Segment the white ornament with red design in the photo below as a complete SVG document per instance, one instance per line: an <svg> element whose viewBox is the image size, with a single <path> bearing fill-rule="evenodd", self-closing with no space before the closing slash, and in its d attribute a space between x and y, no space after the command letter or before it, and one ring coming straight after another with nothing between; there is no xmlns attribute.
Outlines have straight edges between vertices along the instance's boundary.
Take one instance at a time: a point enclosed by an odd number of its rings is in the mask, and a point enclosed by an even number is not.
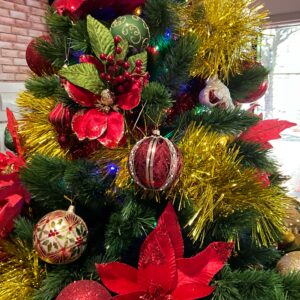
<svg viewBox="0 0 300 300"><path fill-rule="evenodd" d="M88 235L88 229L84 221L79 216L75 214L75 207L71 205L67 211L59 210L49 213L42 218L35 226L33 236L33 241L34 247L41 259L46 262L52 264L67 264L73 262L79 258L86 248Z"/></svg>

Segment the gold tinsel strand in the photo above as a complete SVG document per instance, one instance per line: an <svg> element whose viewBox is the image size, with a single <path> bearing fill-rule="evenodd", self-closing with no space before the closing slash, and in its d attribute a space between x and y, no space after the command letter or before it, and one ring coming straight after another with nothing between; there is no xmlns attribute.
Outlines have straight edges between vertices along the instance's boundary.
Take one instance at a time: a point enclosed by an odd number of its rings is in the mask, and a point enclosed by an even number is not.
<svg viewBox="0 0 300 300"><path fill-rule="evenodd" d="M255 47L259 38L262 34L262 28L266 21L268 13L265 9L254 0L191 0L178 11L182 21L182 29L181 34L185 34L189 32L195 33L200 40L200 47L197 55L192 65L191 72L191 76L200 76L203 78L208 78L214 75L218 74L222 80L227 80L230 73L238 73L241 68L242 61L255 61L256 53Z"/></svg>
<svg viewBox="0 0 300 300"><path fill-rule="evenodd" d="M258 212L259 216L256 226L253 229L253 237L258 243L266 246L271 245L274 241L275 232L284 230L283 219L289 200L281 191L279 187L270 187L266 188L262 187L257 178L255 169L243 168L240 159L237 158L238 150L229 150L227 146L227 139L207 130L202 126L191 125L187 131L179 146L184 158L184 166L178 182L167 193L167 197L175 201L180 199L179 206L181 210L188 203L192 206L194 213L187 226L191 228L191 238L196 241L204 239L207 228L215 221L219 218L225 218L234 213L240 211L245 211L249 209Z"/></svg>
<svg viewBox="0 0 300 300"><path fill-rule="evenodd" d="M45 277L45 270L40 267L38 263L38 255L30 249L24 242L18 239L13 240L0 240L0 300L23 300L32 299L34 291L40 287L42 281Z"/></svg>
<svg viewBox="0 0 300 300"><path fill-rule="evenodd" d="M48 119L49 114L55 106L56 102L52 99L48 98L37 99L31 94L27 92L23 92L18 96L17 102L21 116L21 120L19 122L19 132L21 136L23 144L25 147L25 152L27 156L37 153L54 157L67 157L68 152L61 148L57 140L57 134L55 129Z"/></svg>

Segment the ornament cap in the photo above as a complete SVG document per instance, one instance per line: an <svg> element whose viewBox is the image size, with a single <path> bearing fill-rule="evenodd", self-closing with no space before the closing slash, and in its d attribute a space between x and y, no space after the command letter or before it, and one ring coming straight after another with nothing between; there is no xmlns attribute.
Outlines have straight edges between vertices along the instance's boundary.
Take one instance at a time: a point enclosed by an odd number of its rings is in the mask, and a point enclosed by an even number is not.
<svg viewBox="0 0 300 300"><path fill-rule="evenodd" d="M75 206L74 205L70 205L67 211L69 213L75 214Z"/></svg>
<svg viewBox="0 0 300 300"><path fill-rule="evenodd" d="M156 129L157 130L153 130L153 132L152 132L154 136L160 136L160 130Z"/></svg>

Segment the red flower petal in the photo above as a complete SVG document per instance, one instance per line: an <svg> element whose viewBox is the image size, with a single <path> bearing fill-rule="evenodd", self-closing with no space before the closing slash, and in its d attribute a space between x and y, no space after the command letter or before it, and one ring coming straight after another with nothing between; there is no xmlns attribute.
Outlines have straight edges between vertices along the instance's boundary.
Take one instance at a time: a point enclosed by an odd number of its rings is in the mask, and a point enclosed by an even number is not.
<svg viewBox="0 0 300 300"><path fill-rule="evenodd" d="M174 209L172 204L169 202L166 208L161 216L160 216L157 227L164 226L165 226L165 230L167 231L172 243L175 253L176 259L182 258L184 253L184 246L181 231L180 226L178 222L177 215Z"/></svg>
<svg viewBox="0 0 300 300"><path fill-rule="evenodd" d="M110 112L107 116L107 129L106 131L98 140L102 145L108 148L116 148L123 137L125 128L123 115L117 112Z"/></svg>
<svg viewBox="0 0 300 300"><path fill-rule="evenodd" d="M93 108L97 102L101 100L101 97L96 95L91 92L87 90L77 86L68 81L64 84L64 87L70 98L74 101L80 105L84 107L88 107Z"/></svg>
<svg viewBox="0 0 300 300"><path fill-rule="evenodd" d="M174 218L172 210L172 206L168 205L165 211L160 219L157 227L148 235L141 248L138 268L139 270L138 279L141 285L142 285L146 288L150 286L162 288L164 293L170 292L176 287L177 281L176 260L174 247L167 228L168 217Z"/></svg>
<svg viewBox="0 0 300 300"><path fill-rule="evenodd" d="M263 120L259 122L255 125L251 127L245 132L242 133L239 138L240 139L247 142L259 143L265 149L269 149L273 147L268 141L281 138L280 133L286 129L298 125L292 122L274 119L269 120Z"/></svg>
<svg viewBox="0 0 300 300"><path fill-rule="evenodd" d="M116 96L116 102L119 107L123 110L130 110L138 106L140 102L141 99L142 85L140 81L137 81L132 87L130 91L131 92L126 93Z"/></svg>
<svg viewBox="0 0 300 300"><path fill-rule="evenodd" d="M150 287L160 289L162 294L170 292L176 287L177 281L176 263L175 254L172 244L171 240L166 232L162 230L156 230L156 229L149 234L141 248L139 264L138 281L146 290Z"/></svg>
<svg viewBox="0 0 300 300"><path fill-rule="evenodd" d="M203 286L196 283L192 283L190 284L186 284L179 287L175 289L175 290L172 294L172 300L193 300L206 297L210 295L213 292L214 288L209 286Z"/></svg>
<svg viewBox="0 0 300 300"><path fill-rule="evenodd" d="M92 109L88 111L81 110L75 114L72 120L72 129L77 136L79 140L89 139L91 140L96 139L103 135L107 129L107 117L108 115L95 109Z"/></svg>
<svg viewBox="0 0 300 300"><path fill-rule="evenodd" d="M145 292L135 292L137 293L133 293L122 295L116 296L112 298L115 300L139 300L144 299L141 297L145 295Z"/></svg>
<svg viewBox="0 0 300 300"><path fill-rule="evenodd" d="M208 285L216 273L220 271L223 267L227 260L230 255L233 248L233 243L218 242L214 242L209 245L206 249L195 256L191 258L183 258L177 260L178 276L178 287L186 284L197 283L201 285Z"/></svg>
<svg viewBox="0 0 300 300"><path fill-rule="evenodd" d="M138 270L128 265L122 263L114 262L113 263L101 264L96 264L96 269L102 281L106 287L115 293L120 294L127 294L137 292L141 292L139 291L143 290L137 282L137 276Z"/></svg>
<svg viewBox="0 0 300 300"><path fill-rule="evenodd" d="M89 63L94 65L97 69L99 73L105 72L104 71L104 65L95 57L91 55L81 55L79 60L81 64L82 63Z"/></svg>

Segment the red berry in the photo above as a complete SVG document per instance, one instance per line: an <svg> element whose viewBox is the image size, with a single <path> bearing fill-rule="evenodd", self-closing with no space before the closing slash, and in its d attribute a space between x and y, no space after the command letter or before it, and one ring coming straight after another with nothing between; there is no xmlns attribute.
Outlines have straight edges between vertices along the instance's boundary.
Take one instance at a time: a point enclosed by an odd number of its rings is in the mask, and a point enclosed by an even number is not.
<svg viewBox="0 0 300 300"><path fill-rule="evenodd" d="M121 42L122 38L118 35L114 37L114 41L116 45L117 44Z"/></svg>
<svg viewBox="0 0 300 300"><path fill-rule="evenodd" d="M100 55L100 59L102 60L106 60L107 59L107 55L103 53L101 54Z"/></svg>
<svg viewBox="0 0 300 300"><path fill-rule="evenodd" d="M112 75L113 74L115 73L115 67L113 66L109 66L108 69L108 73Z"/></svg>
<svg viewBox="0 0 300 300"><path fill-rule="evenodd" d="M117 65L120 66L122 66L124 62L122 59L118 59L117 61Z"/></svg>
<svg viewBox="0 0 300 300"><path fill-rule="evenodd" d="M117 82L120 83L124 82L125 79L124 76L120 75L117 77Z"/></svg>
<svg viewBox="0 0 300 300"><path fill-rule="evenodd" d="M141 74L142 72L142 68L141 67L137 67L135 71L137 74Z"/></svg>
<svg viewBox="0 0 300 300"><path fill-rule="evenodd" d="M127 71L125 72L124 73L124 77L127 79L131 79L131 74Z"/></svg>
<svg viewBox="0 0 300 300"><path fill-rule="evenodd" d="M122 52L122 48L120 47L116 47L115 50L116 53L119 54Z"/></svg>
<svg viewBox="0 0 300 300"><path fill-rule="evenodd" d="M109 55L107 58L108 63L113 64L114 62L114 56L113 55Z"/></svg>
<svg viewBox="0 0 300 300"><path fill-rule="evenodd" d="M137 59L135 63L136 67L142 67L143 63L143 61L139 59L138 60Z"/></svg>
<svg viewBox="0 0 300 300"><path fill-rule="evenodd" d="M130 63L126 61L126 63L125 61L123 66L125 69L129 69L130 67Z"/></svg>
<svg viewBox="0 0 300 300"><path fill-rule="evenodd" d="M119 85L117 89L119 93L124 93L125 89L123 85Z"/></svg>
<svg viewBox="0 0 300 300"><path fill-rule="evenodd" d="M114 71L117 72L119 71L119 66L117 65L114 66Z"/></svg>
<svg viewBox="0 0 300 300"><path fill-rule="evenodd" d="M109 74L106 74L106 79L105 77L106 81L111 81L112 78L111 77Z"/></svg>
<svg viewBox="0 0 300 300"><path fill-rule="evenodd" d="M106 73L102 72L100 75L101 79L104 79L105 81L106 77Z"/></svg>

